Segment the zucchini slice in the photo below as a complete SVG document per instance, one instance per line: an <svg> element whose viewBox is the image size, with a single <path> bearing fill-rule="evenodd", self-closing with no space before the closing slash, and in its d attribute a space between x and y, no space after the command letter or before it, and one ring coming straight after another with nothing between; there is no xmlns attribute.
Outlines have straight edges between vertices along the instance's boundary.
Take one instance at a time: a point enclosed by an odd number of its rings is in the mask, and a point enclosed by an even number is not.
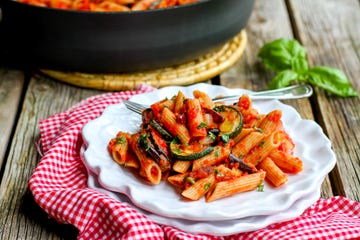
<svg viewBox="0 0 360 240"><path fill-rule="evenodd" d="M173 139L172 135L159 124L156 120L152 120L151 122L150 120L150 125L167 141L172 141Z"/></svg>
<svg viewBox="0 0 360 240"><path fill-rule="evenodd" d="M224 118L223 122L219 124L219 128L221 135L225 134L229 136L229 138L233 138L239 134L241 132L243 124L243 120L242 115L240 111L234 107L229 105L222 105L214 108L214 110L221 114Z"/></svg>
<svg viewBox="0 0 360 240"><path fill-rule="evenodd" d="M211 146L204 146L200 144L189 144L185 145L185 144L176 143L176 141L172 141L170 144L170 150L171 154L174 159L183 160L194 160L202 157L212 152L215 149Z"/></svg>

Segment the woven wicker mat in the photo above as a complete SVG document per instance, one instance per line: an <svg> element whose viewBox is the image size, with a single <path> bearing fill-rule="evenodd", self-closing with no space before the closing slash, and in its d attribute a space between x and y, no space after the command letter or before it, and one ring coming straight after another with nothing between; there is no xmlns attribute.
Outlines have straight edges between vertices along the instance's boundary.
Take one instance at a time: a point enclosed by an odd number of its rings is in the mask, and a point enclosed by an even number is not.
<svg viewBox="0 0 360 240"><path fill-rule="evenodd" d="M81 87L103 90L130 90L136 88L137 85L141 83L146 83L156 87L161 87L171 85L187 85L207 80L221 73L231 67L242 55L245 49L247 42L246 30L242 30L238 35L217 50L190 62L176 66L140 72L113 74L94 74L75 72L65 72L41 69L41 72L57 80Z"/></svg>

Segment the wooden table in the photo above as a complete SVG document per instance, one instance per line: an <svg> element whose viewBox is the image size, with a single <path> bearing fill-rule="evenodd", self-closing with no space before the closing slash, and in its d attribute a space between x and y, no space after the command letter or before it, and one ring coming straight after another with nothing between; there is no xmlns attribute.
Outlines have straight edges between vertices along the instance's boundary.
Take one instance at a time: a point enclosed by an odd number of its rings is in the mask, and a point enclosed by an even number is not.
<svg viewBox="0 0 360 240"><path fill-rule="evenodd" d="M64 111L76 103L90 96L102 93L102 91L85 89L58 82L43 76L38 76L26 71L5 66L6 60L2 59L3 64L0 68L0 175L1 179L0 192L0 239L75 239L78 231L72 226L59 224L48 218L46 213L36 205L26 183L39 160L35 145L36 140L39 136L38 122L58 112ZM280 37L298 39L307 49L310 66L321 65L333 66L342 69L349 78L354 88L360 91L360 5L358 0L295 0L291 1L275 0L257 0L253 12L246 28L249 41L244 56L231 68L219 76L218 83L228 87L237 87L258 90L265 89L273 73L266 71L257 56L258 50L265 43ZM304 119L312 119L318 123L332 142L332 146L337 158L337 165L322 184L322 197L326 198L336 195L341 195L360 202L360 98L341 98L328 96L324 91L315 88L315 94L309 99L283 101L295 107Z"/></svg>

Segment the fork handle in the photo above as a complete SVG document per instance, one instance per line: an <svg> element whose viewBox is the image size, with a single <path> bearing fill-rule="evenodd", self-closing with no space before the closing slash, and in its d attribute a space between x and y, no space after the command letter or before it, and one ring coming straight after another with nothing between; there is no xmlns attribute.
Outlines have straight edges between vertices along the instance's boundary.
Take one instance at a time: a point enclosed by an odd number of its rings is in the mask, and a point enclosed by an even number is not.
<svg viewBox="0 0 360 240"><path fill-rule="evenodd" d="M312 95L313 91L312 87L310 85L306 84L301 84L297 85L293 85L288 87L278 89L261 91L259 92L252 92L248 93L248 94L252 100L274 99L295 99L308 97ZM239 99L239 95L235 95L231 96L227 96L213 99L214 102L225 101L236 101Z"/></svg>

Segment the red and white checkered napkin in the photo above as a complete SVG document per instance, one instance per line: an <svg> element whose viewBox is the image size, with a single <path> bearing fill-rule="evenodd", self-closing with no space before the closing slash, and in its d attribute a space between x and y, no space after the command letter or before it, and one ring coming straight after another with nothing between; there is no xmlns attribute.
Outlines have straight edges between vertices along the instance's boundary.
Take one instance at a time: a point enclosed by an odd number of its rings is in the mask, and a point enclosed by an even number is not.
<svg viewBox="0 0 360 240"><path fill-rule="evenodd" d="M341 197L334 197L328 200L320 199L300 216L290 221L273 224L261 230L223 237L218 237L206 235L195 235L183 232L170 226L161 226L151 221L144 215L131 208L128 204L123 203L87 187L87 171L81 159L79 154L82 143L81 132L82 127L89 121L99 116L107 105L118 103L123 99L128 99L131 95L152 91L152 87L141 84L137 90L103 94L86 99L65 112L60 113L40 122L41 140L42 149L44 154L29 181L29 186L36 202L52 217L60 222L75 225L79 230L78 239L353 239L360 238L360 203Z"/></svg>

